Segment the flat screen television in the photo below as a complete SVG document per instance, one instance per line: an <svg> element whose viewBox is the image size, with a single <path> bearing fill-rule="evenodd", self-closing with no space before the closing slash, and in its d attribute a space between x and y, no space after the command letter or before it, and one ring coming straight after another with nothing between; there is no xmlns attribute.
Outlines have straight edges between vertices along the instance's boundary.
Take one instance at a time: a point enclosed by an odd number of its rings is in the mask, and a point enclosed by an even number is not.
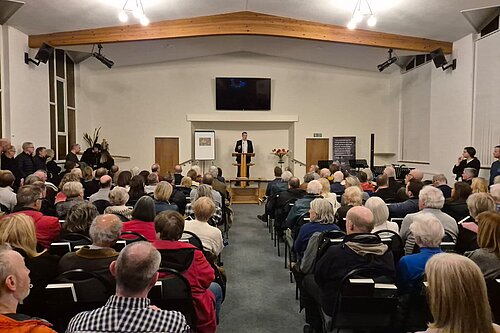
<svg viewBox="0 0 500 333"><path fill-rule="evenodd" d="M216 78L216 110L270 110L271 102L271 78Z"/></svg>

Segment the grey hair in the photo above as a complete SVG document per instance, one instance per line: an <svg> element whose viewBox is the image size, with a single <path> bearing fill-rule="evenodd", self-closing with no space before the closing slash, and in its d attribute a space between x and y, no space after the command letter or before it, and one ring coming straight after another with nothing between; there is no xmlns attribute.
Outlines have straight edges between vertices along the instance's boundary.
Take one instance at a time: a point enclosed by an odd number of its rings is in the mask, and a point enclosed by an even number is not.
<svg viewBox="0 0 500 333"><path fill-rule="evenodd" d="M215 179L218 175L218 170L217 166L213 165L211 166L210 166L208 171Z"/></svg>
<svg viewBox="0 0 500 333"><path fill-rule="evenodd" d="M310 209L316 213L317 217L317 221L321 221L321 223L326 224L330 224L334 222L335 216L333 205L327 200L322 198L318 198L313 200L310 204Z"/></svg>
<svg viewBox="0 0 500 333"><path fill-rule="evenodd" d="M321 183L317 180L313 180L309 182L307 186L307 193L312 194L320 194L322 191L323 187Z"/></svg>
<svg viewBox="0 0 500 333"><path fill-rule="evenodd" d="M389 166L385 168L383 173L389 177L395 177L395 168L391 166Z"/></svg>
<svg viewBox="0 0 500 333"><path fill-rule="evenodd" d="M119 206L125 205L128 201L129 199L129 195L126 189L122 187L119 186L115 186L110 192L108 196L112 205Z"/></svg>
<svg viewBox="0 0 500 333"><path fill-rule="evenodd" d="M3 284L6 279L8 275L10 275L12 270L12 266L9 259L7 258L6 253L13 250L9 243L3 243L5 244L0 244L0 279L1 283ZM2 285L0 291L2 290L4 286Z"/></svg>
<svg viewBox="0 0 500 333"><path fill-rule="evenodd" d="M360 182L358 178L353 176L348 176L350 177L345 178L346 185L350 185L345 187L356 186L360 187Z"/></svg>
<svg viewBox="0 0 500 333"><path fill-rule="evenodd" d="M344 173L343 175L342 171L337 171L333 174L334 182L342 182L340 181L344 180Z"/></svg>
<svg viewBox="0 0 500 333"><path fill-rule="evenodd" d="M344 204L349 205L357 206L361 206L362 204L362 199L363 191L357 186L353 186L346 188L346 189L342 197Z"/></svg>
<svg viewBox="0 0 500 333"><path fill-rule="evenodd" d="M212 192L212 188L209 185L203 184L202 185L201 184L195 192L194 199L195 202L199 197L208 197L213 200L214 200Z"/></svg>
<svg viewBox="0 0 500 333"><path fill-rule="evenodd" d="M284 171L281 176L282 181L287 182L293 177L293 174L289 171Z"/></svg>
<svg viewBox="0 0 500 333"><path fill-rule="evenodd" d="M110 215L100 215L95 217L90 227L89 234L94 244L98 246L107 247L111 247L120 237L122 229L122 223L120 219L115 215L111 215L114 219L109 223L102 223L105 217Z"/></svg>
<svg viewBox="0 0 500 333"><path fill-rule="evenodd" d="M365 168L361 170L361 171L365 172L367 176L367 180L370 181L374 180L373 179L373 174L370 168Z"/></svg>
<svg viewBox="0 0 500 333"><path fill-rule="evenodd" d="M319 174L321 178L325 178L331 176L331 171L327 168L323 168L321 169Z"/></svg>
<svg viewBox="0 0 500 333"><path fill-rule="evenodd" d="M490 194L486 193L474 193L469 196L466 201L470 216L474 218L481 213L485 211L496 211L496 205L495 200Z"/></svg>
<svg viewBox="0 0 500 333"><path fill-rule="evenodd" d="M141 292L147 289L152 279L160 268L161 256L157 249L155 249L151 243L142 241L129 244L121 251L116 262L116 284L126 292L133 293Z"/></svg>
<svg viewBox="0 0 500 333"><path fill-rule="evenodd" d="M440 244L444 235L444 229L442 225L439 220L433 215L429 213L418 213L414 215L413 222L409 228L413 235L417 243L423 247L430 247L432 248L439 247Z"/></svg>
<svg viewBox="0 0 500 333"><path fill-rule="evenodd" d="M500 201L500 184L495 184L490 187L490 193L496 201Z"/></svg>
<svg viewBox="0 0 500 333"><path fill-rule="evenodd" d="M432 181L434 183L438 182L447 184L448 181L447 180L446 176L443 174L438 174L433 176Z"/></svg>
<svg viewBox="0 0 500 333"><path fill-rule="evenodd" d="M477 170L473 168L465 168L463 172L472 177L476 177L477 175Z"/></svg>
<svg viewBox="0 0 500 333"><path fill-rule="evenodd" d="M442 209L444 205L445 199L442 191L441 190L430 185L428 185L423 187L419 194L419 201L425 205L425 208Z"/></svg>
<svg viewBox="0 0 500 333"><path fill-rule="evenodd" d="M388 221L389 215L389 211L387 206L385 202L379 197L371 197L365 202L365 207L369 208L372 212L374 217L374 222L375 226L378 226Z"/></svg>

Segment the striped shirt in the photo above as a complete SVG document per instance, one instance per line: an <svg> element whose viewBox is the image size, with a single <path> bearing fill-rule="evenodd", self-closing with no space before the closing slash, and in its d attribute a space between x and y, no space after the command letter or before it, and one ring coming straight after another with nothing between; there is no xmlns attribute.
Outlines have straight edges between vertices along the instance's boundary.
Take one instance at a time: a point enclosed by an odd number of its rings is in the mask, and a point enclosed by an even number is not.
<svg viewBox="0 0 500 333"><path fill-rule="evenodd" d="M186 333L191 331L186 322L185 318L180 312L174 311L157 310L149 308L150 300L146 298L129 298L112 295L103 307L90 311L82 312L72 318L65 333L129 332L168 333Z"/></svg>

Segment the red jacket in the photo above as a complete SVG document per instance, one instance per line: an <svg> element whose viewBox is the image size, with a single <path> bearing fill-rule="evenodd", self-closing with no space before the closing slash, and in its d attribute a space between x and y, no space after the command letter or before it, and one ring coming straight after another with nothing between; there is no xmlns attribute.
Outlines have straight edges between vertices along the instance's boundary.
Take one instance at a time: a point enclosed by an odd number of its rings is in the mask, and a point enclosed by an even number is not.
<svg viewBox="0 0 500 333"><path fill-rule="evenodd" d="M32 318L24 320L17 320L0 314L0 332L5 333L55 333L57 332L50 328L51 324L43 320L36 318ZM18 317L23 315L13 315Z"/></svg>
<svg viewBox="0 0 500 333"><path fill-rule="evenodd" d="M131 231L139 233L145 237L148 241L152 242L156 240L156 233L154 225L154 222L145 222L140 220L132 220L123 223L122 228L122 232ZM122 238L128 238L126 239L135 238L134 236L125 236Z"/></svg>
<svg viewBox="0 0 500 333"><path fill-rule="evenodd" d="M34 221L36 230L36 235L38 244L48 249L51 243L57 239L60 233L61 226L57 217L47 216L40 212L29 208L20 208L23 209L12 214L17 214L21 213L31 217Z"/></svg>
<svg viewBox="0 0 500 333"><path fill-rule="evenodd" d="M214 306L215 302L215 297L212 292L208 289L211 283L215 278L214 271L202 252L192 245L188 243L176 241L157 240L152 244L159 250L175 250L189 248L195 248L195 254L192 263L185 271L181 272L184 277L188 280L191 286L192 295L197 318L197 333L212 333L216 331L216 314Z"/></svg>

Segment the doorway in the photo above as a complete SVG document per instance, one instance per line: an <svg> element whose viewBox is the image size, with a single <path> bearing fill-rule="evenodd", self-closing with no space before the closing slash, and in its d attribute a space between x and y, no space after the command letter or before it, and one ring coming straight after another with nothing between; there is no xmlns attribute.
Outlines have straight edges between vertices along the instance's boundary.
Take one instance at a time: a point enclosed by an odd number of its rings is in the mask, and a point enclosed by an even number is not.
<svg viewBox="0 0 500 333"><path fill-rule="evenodd" d="M179 137L155 137L155 162L160 165L160 176L163 176L169 171L173 172L175 165L179 164Z"/></svg>
<svg viewBox="0 0 500 333"><path fill-rule="evenodd" d="M329 138L306 138L306 172L308 172L310 165L314 164L318 164L318 160L329 160Z"/></svg>

